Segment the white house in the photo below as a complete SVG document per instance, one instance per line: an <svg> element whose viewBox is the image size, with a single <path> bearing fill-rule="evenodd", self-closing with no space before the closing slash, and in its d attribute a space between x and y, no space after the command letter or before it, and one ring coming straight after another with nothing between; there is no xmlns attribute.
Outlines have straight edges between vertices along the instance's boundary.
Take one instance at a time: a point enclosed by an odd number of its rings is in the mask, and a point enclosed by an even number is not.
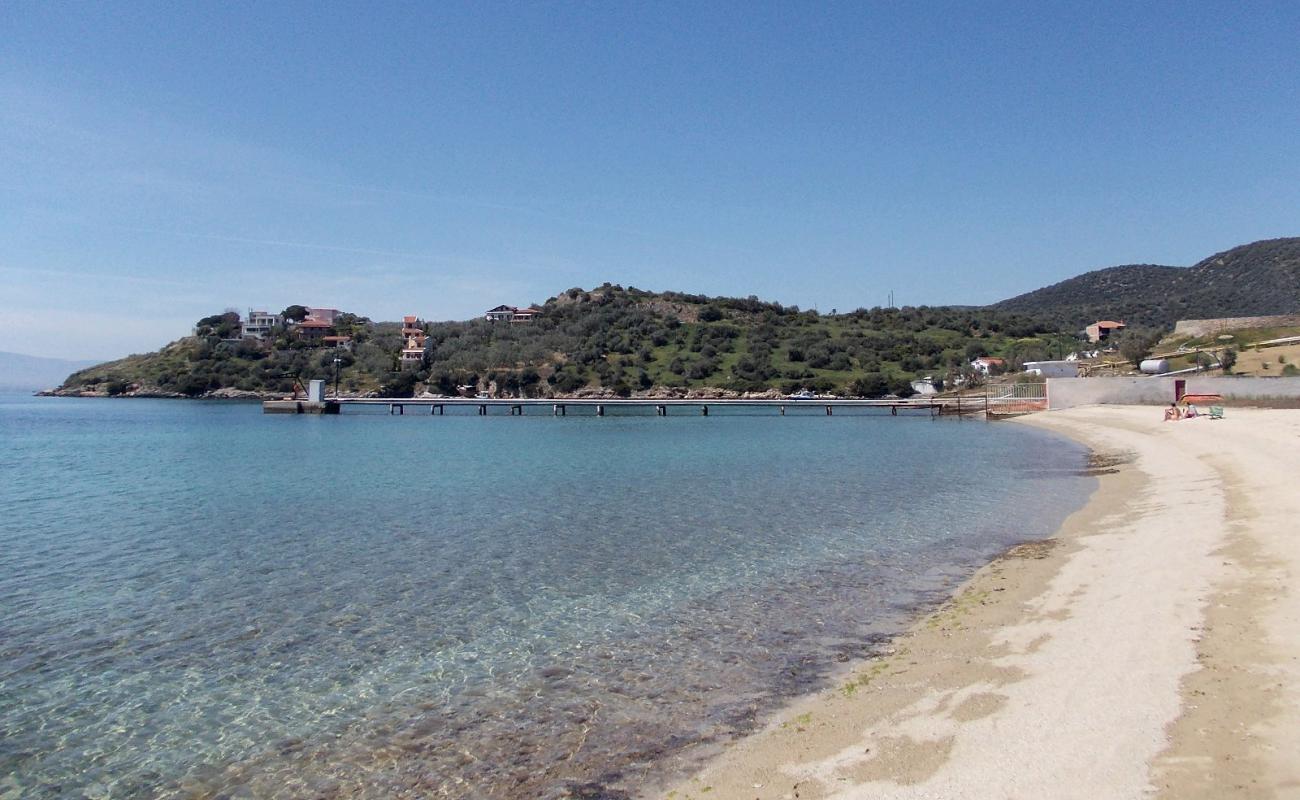
<svg viewBox="0 0 1300 800"><path fill-rule="evenodd" d="M1001 370L1005 365L1005 360L1001 358L984 356L975 359L970 362L970 366L979 373L987 377L995 370Z"/></svg>
<svg viewBox="0 0 1300 800"><path fill-rule="evenodd" d="M514 323L525 323L529 322L542 313L542 310L534 306L523 308L505 305L500 305L485 312L484 316L486 320L491 322L504 321Z"/></svg>
<svg viewBox="0 0 1300 800"><path fill-rule="evenodd" d="M262 311L250 310L247 317L241 324L241 338L262 341L269 337L275 330L283 325L283 319L280 315Z"/></svg>
<svg viewBox="0 0 1300 800"><path fill-rule="evenodd" d="M937 394L937 390L933 382L933 376L925 376L927 377L911 381L911 387L916 394L920 396L928 396Z"/></svg>
<svg viewBox="0 0 1300 800"><path fill-rule="evenodd" d="M1065 377L1078 377L1078 361L1062 360L1053 360L1051 361L1041 361L1025 362L1023 366L1025 372L1050 378Z"/></svg>

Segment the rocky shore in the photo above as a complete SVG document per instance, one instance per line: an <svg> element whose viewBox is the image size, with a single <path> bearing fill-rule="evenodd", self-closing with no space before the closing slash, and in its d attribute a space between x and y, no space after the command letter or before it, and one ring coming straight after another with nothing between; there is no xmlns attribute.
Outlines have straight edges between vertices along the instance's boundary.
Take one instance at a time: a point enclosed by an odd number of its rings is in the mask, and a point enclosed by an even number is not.
<svg viewBox="0 0 1300 800"><path fill-rule="evenodd" d="M114 394L100 388L57 388L36 392L37 396L56 397L107 398L111 397L130 398L224 400L248 401L282 399L286 396L283 392L250 391L231 388L223 388L193 395L163 390L153 386L130 384L124 391ZM635 392L625 398L608 389L587 388L568 394L563 394L543 391L530 396L548 399L643 399L647 400L664 399L708 400L721 399L779 399L785 395L774 389L761 392L741 392L713 387L689 389L666 387L656 387L649 390ZM428 399L442 396L426 392L416 393L415 398ZM371 391L353 396L368 398L379 397L379 393ZM493 398L508 398L503 394L493 394Z"/></svg>
<svg viewBox="0 0 1300 800"><path fill-rule="evenodd" d="M112 394L103 389L93 388L78 388L72 389L61 387L37 392L36 396L55 397L108 398L112 397L129 398L227 400L255 400L278 399L285 395L281 392L262 392L225 388L209 391L199 395L189 395L177 392L163 390L155 387L132 384L123 392Z"/></svg>

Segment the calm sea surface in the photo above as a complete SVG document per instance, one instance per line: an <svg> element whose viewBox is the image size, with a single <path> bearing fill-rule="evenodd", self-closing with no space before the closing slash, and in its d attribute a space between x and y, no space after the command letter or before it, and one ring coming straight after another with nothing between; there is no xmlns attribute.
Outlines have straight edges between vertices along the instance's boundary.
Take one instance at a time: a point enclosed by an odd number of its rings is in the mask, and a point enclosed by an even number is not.
<svg viewBox="0 0 1300 800"><path fill-rule="evenodd" d="M0 798L127 797L621 797L703 748L750 729L784 697L816 687L1006 546L1050 534L1093 488L1082 448L1020 425L810 411L786 416L635 416L499 417L360 414L337 417L262 416L257 405L172 401L43 399L0 397Z"/></svg>

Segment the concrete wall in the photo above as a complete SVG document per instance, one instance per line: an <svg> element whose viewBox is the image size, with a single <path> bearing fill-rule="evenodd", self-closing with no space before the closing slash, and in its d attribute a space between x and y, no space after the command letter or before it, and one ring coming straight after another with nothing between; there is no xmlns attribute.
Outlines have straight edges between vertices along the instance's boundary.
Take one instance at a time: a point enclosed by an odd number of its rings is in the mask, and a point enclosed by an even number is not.
<svg viewBox="0 0 1300 800"><path fill-rule="evenodd" d="M1175 400L1174 377L1148 377L1048 378L1047 383L1048 407L1054 409L1096 404L1167 404ZM1187 376L1186 391L1191 394L1222 394L1225 402L1249 405L1252 401L1275 404L1300 406L1300 377L1201 377Z"/></svg>
<svg viewBox="0 0 1300 800"><path fill-rule="evenodd" d="M1175 323L1174 335L1184 335L1198 337L1221 332L1226 330L1274 327L1285 327L1300 326L1300 315L1283 315L1279 316L1267 316L1190 320L1180 320Z"/></svg>

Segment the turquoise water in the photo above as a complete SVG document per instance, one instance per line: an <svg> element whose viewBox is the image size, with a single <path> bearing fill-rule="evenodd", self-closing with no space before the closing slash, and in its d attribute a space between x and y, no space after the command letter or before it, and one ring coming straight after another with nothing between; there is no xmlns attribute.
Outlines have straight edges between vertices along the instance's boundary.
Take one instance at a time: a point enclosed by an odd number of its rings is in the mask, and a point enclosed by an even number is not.
<svg viewBox="0 0 1300 800"><path fill-rule="evenodd" d="M342 417L264 416L256 405L174 401L7 398L0 404L0 797L561 797L622 797L699 749L749 730L783 698L819 685L1007 545L1050 534L1093 488L1081 447L1017 425L857 414L738 415L503 417L348 414Z"/></svg>

